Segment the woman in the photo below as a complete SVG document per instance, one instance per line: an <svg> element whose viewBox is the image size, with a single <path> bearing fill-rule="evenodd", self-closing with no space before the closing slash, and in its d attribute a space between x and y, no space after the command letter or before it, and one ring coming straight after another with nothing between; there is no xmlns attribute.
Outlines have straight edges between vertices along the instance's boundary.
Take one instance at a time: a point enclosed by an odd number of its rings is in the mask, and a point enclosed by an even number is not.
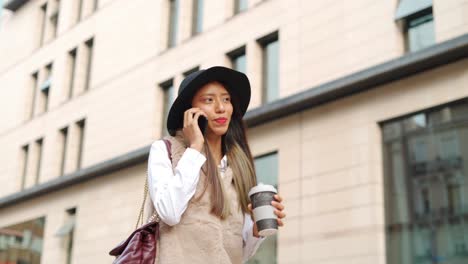
<svg viewBox="0 0 468 264"><path fill-rule="evenodd" d="M168 114L167 127L171 136L165 138L171 143L171 160L165 144L161 139L151 145L148 172L149 192L155 209L160 219L160 235L156 263L239 263L247 261L253 255L263 240L258 234L256 225L252 219L248 193L251 188L256 185L256 179L253 161L246 137L242 118L246 111L250 100L250 84L245 74L220 66L192 73L184 79L179 88L179 93ZM281 198L278 194L272 204L275 208L279 226L283 226L282 220L285 216Z"/></svg>

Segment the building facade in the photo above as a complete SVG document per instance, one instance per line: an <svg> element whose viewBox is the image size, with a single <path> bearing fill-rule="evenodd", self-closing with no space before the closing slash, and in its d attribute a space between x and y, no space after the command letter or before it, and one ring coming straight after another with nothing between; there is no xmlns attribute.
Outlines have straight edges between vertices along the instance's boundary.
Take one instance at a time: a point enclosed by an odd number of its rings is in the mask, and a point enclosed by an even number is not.
<svg viewBox="0 0 468 264"><path fill-rule="evenodd" d="M0 263L112 263L112 258L106 253L131 232L135 225L144 185L149 146L165 134L165 116L183 78L192 71L218 65L231 67L248 74L252 86L252 100L245 118L259 181L276 185L285 200L287 218L278 235L265 241L250 263L467 263L468 254L468 2L464 0L332 0L132 0L4 0L0 20L0 146Z"/></svg>

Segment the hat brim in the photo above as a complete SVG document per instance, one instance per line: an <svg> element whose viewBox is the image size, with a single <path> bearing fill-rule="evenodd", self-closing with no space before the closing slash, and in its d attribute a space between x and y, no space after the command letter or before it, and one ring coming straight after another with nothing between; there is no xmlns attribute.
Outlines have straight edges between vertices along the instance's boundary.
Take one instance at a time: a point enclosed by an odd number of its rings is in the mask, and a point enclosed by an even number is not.
<svg viewBox="0 0 468 264"><path fill-rule="evenodd" d="M246 75L240 72L224 67L215 66L205 70L193 79L179 94L173 103L169 112L167 120L167 128L169 132L176 130L183 127L183 115L186 110L190 108L192 99L196 92L204 85L213 81L218 81L222 83L229 92L231 96L235 97L239 105L239 111L242 117L247 110L250 101L251 93L250 83Z"/></svg>

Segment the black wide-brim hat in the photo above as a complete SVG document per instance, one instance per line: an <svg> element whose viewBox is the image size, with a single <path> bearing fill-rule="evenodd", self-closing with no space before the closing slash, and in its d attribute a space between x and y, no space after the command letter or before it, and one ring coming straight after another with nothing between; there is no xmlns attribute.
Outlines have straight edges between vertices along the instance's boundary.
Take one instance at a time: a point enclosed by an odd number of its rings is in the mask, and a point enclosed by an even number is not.
<svg viewBox="0 0 468 264"><path fill-rule="evenodd" d="M197 71L190 74L182 81L179 88L177 97L173 103L169 112L167 120L167 128L170 133L178 129L183 127L184 113L187 109L191 108L192 99L196 92L204 85L210 82L217 81L223 84L230 94L234 101L238 102L239 109L237 109L240 113L242 117L247 110L250 101L251 93L250 83L247 77L244 73L228 68L220 66L216 66L206 69Z"/></svg>

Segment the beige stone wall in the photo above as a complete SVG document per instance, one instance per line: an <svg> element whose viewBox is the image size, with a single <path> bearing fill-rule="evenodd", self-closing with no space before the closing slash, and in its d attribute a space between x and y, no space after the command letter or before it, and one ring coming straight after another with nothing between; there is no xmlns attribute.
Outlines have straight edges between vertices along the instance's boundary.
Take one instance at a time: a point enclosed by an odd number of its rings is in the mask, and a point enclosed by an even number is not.
<svg viewBox="0 0 468 264"><path fill-rule="evenodd" d="M351 260L357 263L385 263L383 188L381 137L378 122L468 96L468 90L462 88L468 84L468 61L464 60L435 70L386 85L374 90L344 99L287 117L249 130L249 138L254 156L278 150L279 164L279 191L284 196L287 209L286 225L279 234L278 263L347 263ZM140 202L146 163L118 172L0 210L0 226L6 226L43 215L47 216L43 263L57 263L64 258L62 239L53 236L64 220L66 209L77 206L77 227L73 263L111 263L111 258L106 255L107 250L132 230Z"/></svg>
<svg viewBox="0 0 468 264"><path fill-rule="evenodd" d="M435 26L436 40L440 42L468 33L468 1L464 0L448 0L442 1L434 1L434 12Z"/></svg>
<svg viewBox="0 0 468 264"><path fill-rule="evenodd" d="M72 256L72 263L111 263L112 259L107 253L132 231L135 226L141 202L143 191L146 168L146 164L141 164L106 176L37 198L20 203L12 207L0 210L0 226L3 227L44 216L46 217L44 235L43 254L40 263L65 263L66 251L65 239L54 236L65 222L66 210L73 207L77 208L74 246Z"/></svg>
<svg viewBox="0 0 468 264"><path fill-rule="evenodd" d="M253 154L256 156L278 150L279 164L279 190L284 196L288 214L285 227L279 235L279 263L370 263L385 263L385 246L383 192L383 168L381 134L378 122L449 102L468 96L468 61L466 60L383 86L377 89L341 100L254 128L248 132Z"/></svg>

